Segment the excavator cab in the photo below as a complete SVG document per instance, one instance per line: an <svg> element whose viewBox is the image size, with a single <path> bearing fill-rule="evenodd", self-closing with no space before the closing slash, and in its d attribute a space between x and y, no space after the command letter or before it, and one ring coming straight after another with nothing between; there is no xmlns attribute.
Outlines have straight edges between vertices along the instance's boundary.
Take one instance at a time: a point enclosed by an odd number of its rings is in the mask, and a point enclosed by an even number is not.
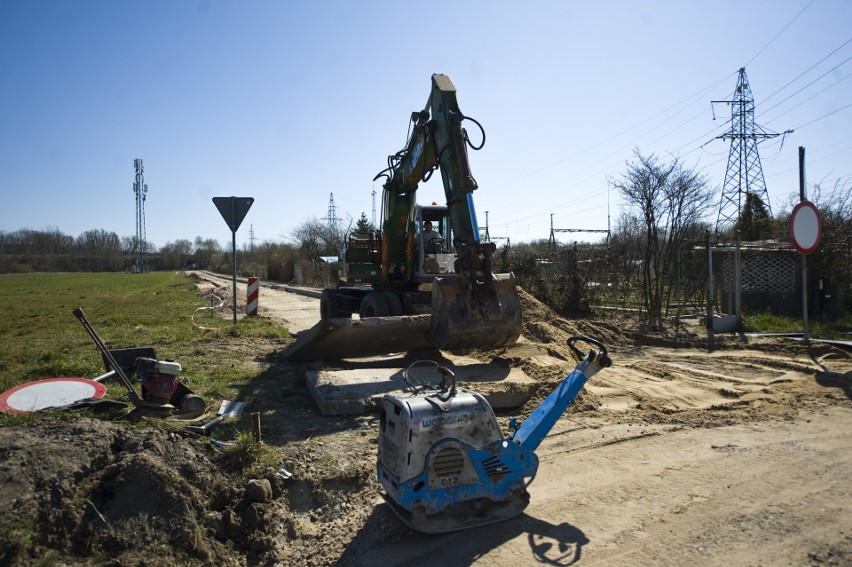
<svg viewBox="0 0 852 567"><path fill-rule="evenodd" d="M415 268L415 278L420 282L431 283L434 277L444 275L457 273L457 257L451 245L452 239L452 231L447 207L438 205L424 206L416 205L414 219L416 231L414 242Z"/></svg>

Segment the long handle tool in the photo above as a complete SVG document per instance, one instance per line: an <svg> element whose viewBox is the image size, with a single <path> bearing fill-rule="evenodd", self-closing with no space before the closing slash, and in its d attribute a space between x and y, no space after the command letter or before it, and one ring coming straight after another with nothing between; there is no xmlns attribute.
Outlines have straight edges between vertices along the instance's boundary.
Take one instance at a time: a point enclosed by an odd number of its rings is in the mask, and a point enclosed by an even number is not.
<svg viewBox="0 0 852 567"><path fill-rule="evenodd" d="M218 415L216 418L201 426L187 426L186 429L191 432L203 435L209 435L211 429L226 417L233 416L239 416L242 412L245 406L245 402L241 402L226 400L223 401L218 411Z"/></svg>
<svg viewBox="0 0 852 567"><path fill-rule="evenodd" d="M118 376L120 380L128 392L131 402L138 407L144 405L145 402L134 389L132 383L105 345L85 316L82 308L75 308L73 313L81 323L103 356L108 362L112 369Z"/></svg>

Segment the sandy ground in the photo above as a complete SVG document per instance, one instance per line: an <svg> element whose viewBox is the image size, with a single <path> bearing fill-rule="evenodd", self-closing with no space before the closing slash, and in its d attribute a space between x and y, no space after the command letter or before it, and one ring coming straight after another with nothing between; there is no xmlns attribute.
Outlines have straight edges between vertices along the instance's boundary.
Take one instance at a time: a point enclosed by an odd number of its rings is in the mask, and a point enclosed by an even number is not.
<svg viewBox="0 0 852 567"><path fill-rule="evenodd" d="M319 415L304 387L303 367L279 361L274 354L282 346L259 344L244 355L260 370L259 378L245 388L248 410L263 414L266 442L282 452L282 463L294 475L285 481L273 469L248 480L229 467L228 457L199 439L151 427L129 429L121 423L59 418L28 427L0 428L5 488L0 489L0 517L36 517L44 528L16 546L6 523L0 558L33 564L46 553L64 564L377 565L852 565L852 439L852 357L836 347L777 339L722 338L716 351L708 354L695 330L684 329L677 337L639 335L619 321L570 321L559 319L524 293L524 338L518 344L498 351L465 353L480 360L521 368L542 386L527 406L497 418L504 430L510 417L525 417L571 368L564 339L581 332L607 343L614 365L595 376L537 451L542 463L531 487L531 503L522 516L492 526L437 536L419 534L402 525L382 502L375 476L377 417L329 418ZM318 319L318 300L262 287L259 313L293 326ZM223 284L212 279L199 289Z"/></svg>

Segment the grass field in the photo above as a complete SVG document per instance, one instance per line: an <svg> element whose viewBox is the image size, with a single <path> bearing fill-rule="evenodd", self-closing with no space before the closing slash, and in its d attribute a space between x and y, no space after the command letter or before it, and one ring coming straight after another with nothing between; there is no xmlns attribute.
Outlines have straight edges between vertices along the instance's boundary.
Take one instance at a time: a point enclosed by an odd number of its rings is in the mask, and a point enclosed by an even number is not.
<svg viewBox="0 0 852 567"><path fill-rule="evenodd" d="M260 318L242 319L234 327L229 309L219 323L220 330L202 331L192 326L191 318L197 308L207 305L197 291L193 280L178 272L155 272L142 274L110 273L58 273L12 274L0 276L0 296L5 313L0 322L0 392L27 381L58 377L95 378L105 372L101 355L72 311L79 306L108 348L155 347L158 359L173 359L182 365L181 381L203 397L233 397L233 385L249 381L258 373L257 365L245 363L272 350L278 350L291 336L286 329L267 319ZM115 379L108 382L107 397L126 400L125 391Z"/></svg>

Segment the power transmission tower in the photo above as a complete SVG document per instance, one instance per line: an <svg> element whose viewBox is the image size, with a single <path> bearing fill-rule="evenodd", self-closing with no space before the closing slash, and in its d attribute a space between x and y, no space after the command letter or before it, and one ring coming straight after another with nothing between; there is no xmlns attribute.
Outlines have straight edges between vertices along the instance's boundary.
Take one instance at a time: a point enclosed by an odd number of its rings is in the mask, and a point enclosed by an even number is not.
<svg viewBox="0 0 852 567"><path fill-rule="evenodd" d="M134 159L135 177L135 182L133 188L136 199L136 235L134 245L134 253L135 263L133 267L133 272L139 273L147 271L145 263L144 255L146 244L146 237L144 207L144 203L147 195L148 185L144 183L144 168L142 159Z"/></svg>
<svg viewBox="0 0 852 567"><path fill-rule="evenodd" d="M331 193L329 201L327 217L325 219L330 226L335 226L337 222L336 211L336 206L334 200L333 193Z"/></svg>
<svg viewBox="0 0 852 567"><path fill-rule="evenodd" d="M489 217L489 211L485 211L486 219L486 221L484 229L484 236L483 234L481 240L486 243L491 241L489 231L489 225L488 221Z"/></svg>
<svg viewBox="0 0 852 567"><path fill-rule="evenodd" d="M741 68L732 100L722 101L711 101L711 105L717 103L723 103L731 105L731 129L717 138L724 140L730 138L731 144L716 226L716 234L731 228L736 224L747 195L751 194L760 198L771 214L771 208L758 151L758 143L763 140L773 138L780 135L755 124L754 118L755 110L754 98L746 75L745 68Z"/></svg>
<svg viewBox="0 0 852 567"><path fill-rule="evenodd" d="M253 224L251 224L250 227L249 233L250 247L250 251L253 252L254 250L255 234L253 228Z"/></svg>
<svg viewBox="0 0 852 567"><path fill-rule="evenodd" d="M480 237L481 241L486 242L505 241L507 247L511 247L511 243L509 237L499 236L491 236L489 229L489 211L485 211L486 218L486 222L484 227L479 227Z"/></svg>
<svg viewBox="0 0 852 567"><path fill-rule="evenodd" d="M376 202L375 200L376 192L374 188L371 193L372 199L372 219L371 223L374 228L376 225Z"/></svg>

